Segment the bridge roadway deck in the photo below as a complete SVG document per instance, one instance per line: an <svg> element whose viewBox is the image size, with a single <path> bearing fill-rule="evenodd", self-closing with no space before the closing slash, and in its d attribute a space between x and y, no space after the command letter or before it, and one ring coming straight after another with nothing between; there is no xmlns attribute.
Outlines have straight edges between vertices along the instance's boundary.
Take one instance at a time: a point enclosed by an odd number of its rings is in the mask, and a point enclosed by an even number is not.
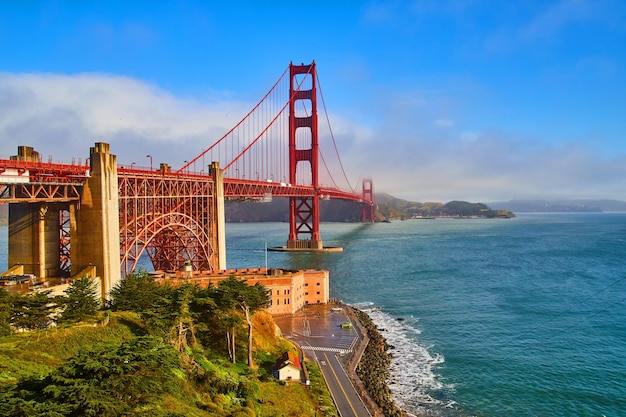
<svg viewBox="0 0 626 417"><path fill-rule="evenodd" d="M364 403L363 399L353 384L346 371L348 360L362 341L354 325L343 329L340 324L352 321L346 313L344 305L341 311L336 311L340 305L328 304L330 305L308 305L297 315L274 318L284 336L298 345L303 351L306 359L317 363L321 371L332 396L336 404L341 417L359 417L372 415ZM363 395L368 395L361 390Z"/></svg>

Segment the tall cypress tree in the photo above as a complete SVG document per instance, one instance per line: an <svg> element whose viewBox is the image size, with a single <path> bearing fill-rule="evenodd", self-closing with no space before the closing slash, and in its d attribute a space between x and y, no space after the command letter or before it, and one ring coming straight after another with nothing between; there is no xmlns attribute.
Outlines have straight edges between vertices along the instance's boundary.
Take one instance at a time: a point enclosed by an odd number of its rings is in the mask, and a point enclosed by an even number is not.
<svg viewBox="0 0 626 417"><path fill-rule="evenodd" d="M270 301L270 297L267 289L262 285L258 283L253 286L248 285L245 280L240 280L233 276L219 283L218 287L218 291L222 296L222 301L225 305L229 305L234 308L237 307L243 312L248 328L248 366L253 367L252 348L252 315L258 310L268 306Z"/></svg>

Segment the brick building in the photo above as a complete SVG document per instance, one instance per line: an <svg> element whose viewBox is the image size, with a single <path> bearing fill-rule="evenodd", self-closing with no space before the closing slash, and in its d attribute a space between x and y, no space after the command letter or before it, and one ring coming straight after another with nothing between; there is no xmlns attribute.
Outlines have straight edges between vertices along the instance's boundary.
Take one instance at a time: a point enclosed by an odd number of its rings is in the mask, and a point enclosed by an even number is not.
<svg viewBox="0 0 626 417"><path fill-rule="evenodd" d="M271 268L249 268L217 271L213 273L195 272L188 274L183 273L171 274L164 274L156 278L160 282L166 280L173 285L180 283L187 283L197 284L201 286L218 285L219 281L233 276L239 279L245 279L250 286L259 283L268 289L270 293L270 305L266 310L273 315L287 315L294 314L308 304L326 304L329 300L329 273L325 270L290 270Z"/></svg>

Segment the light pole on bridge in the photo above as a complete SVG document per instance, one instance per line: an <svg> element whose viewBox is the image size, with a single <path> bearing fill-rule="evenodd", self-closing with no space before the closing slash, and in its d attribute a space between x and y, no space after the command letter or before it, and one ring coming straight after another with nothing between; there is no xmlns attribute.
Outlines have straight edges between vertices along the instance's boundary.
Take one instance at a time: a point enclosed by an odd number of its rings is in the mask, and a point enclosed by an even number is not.
<svg viewBox="0 0 626 417"><path fill-rule="evenodd" d="M152 155L149 154L145 156L148 158L149 158L150 162L150 168L151 172L153 170Z"/></svg>

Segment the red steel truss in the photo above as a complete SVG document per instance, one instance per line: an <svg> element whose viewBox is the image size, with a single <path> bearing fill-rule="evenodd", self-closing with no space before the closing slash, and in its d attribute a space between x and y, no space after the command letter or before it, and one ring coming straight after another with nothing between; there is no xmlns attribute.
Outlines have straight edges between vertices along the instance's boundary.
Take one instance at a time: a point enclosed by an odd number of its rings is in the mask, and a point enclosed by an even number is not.
<svg viewBox="0 0 626 417"><path fill-rule="evenodd" d="M171 271L180 269L187 261L194 270L212 270L215 264L217 227L214 221L215 217L215 208L214 199L215 185L213 179L208 176L185 175L155 172L149 174L120 168L118 172L120 215L120 242L122 271L126 274L134 270L141 255L147 253L155 270Z"/></svg>
<svg viewBox="0 0 626 417"><path fill-rule="evenodd" d="M89 166L22 161L18 160L0 160L0 200L4 202L60 202L79 201L83 185L89 174Z"/></svg>
<svg viewBox="0 0 626 417"><path fill-rule="evenodd" d="M59 270L67 276L69 276L71 271L70 240L70 214L69 210L63 209L59 211L59 244L60 248L59 255Z"/></svg>

